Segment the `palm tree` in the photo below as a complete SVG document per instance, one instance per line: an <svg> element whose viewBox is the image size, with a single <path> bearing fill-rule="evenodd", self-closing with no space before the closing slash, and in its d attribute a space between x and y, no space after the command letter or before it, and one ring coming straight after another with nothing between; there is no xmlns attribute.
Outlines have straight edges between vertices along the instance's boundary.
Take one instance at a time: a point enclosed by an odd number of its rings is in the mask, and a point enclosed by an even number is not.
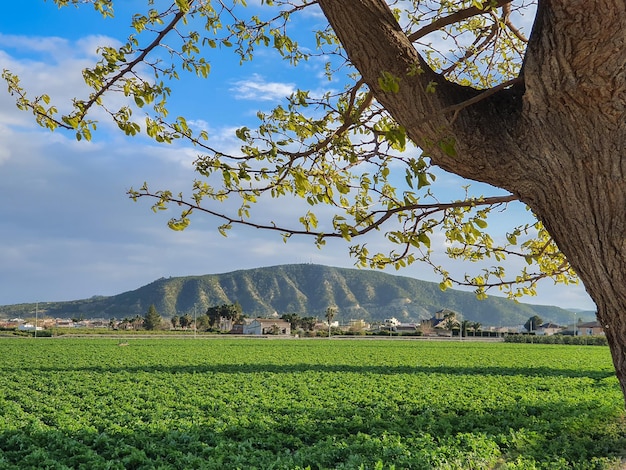
<svg viewBox="0 0 626 470"><path fill-rule="evenodd" d="M183 329L187 329L193 323L193 319L189 313L184 314L186 315L180 317L179 320L180 325Z"/></svg>
<svg viewBox="0 0 626 470"><path fill-rule="evenodd" d="M443 325L446 330L452 331L456 325L460 324L459 323L456 318L456 314L451 312L444 315L444 320Z"/></svg>
<svg viewBox="0 0 626 470"><path fill-rule="evenodd" d="M471 322L467 320L463 320L461 324L460 332L459 332L461 339L464 335L467 336L467 332L470 327L471 323Z"/></svg>

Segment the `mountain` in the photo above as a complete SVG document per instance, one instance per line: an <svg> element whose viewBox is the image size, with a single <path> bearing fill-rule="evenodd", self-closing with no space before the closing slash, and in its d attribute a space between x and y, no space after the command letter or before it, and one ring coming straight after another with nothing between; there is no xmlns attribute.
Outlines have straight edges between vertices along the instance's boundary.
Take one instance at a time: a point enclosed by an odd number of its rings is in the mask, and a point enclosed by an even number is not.
<svg viewBox="0 0 626 470"><path fill-rule="evenodd" d="M273 314L296 313L302 316L323 316L328 306L337 306L336 320L363 319L370 321L379 321L393 316L404 322L430 318L436 311L445 308L458 312L466 319L488 325L512 326L522 324L531 316L538 315L544 320L562 324L572 323L574 316L572 312L553 306L542 306L520 303L500 297L491 296L485 300L478 300L473 293L451 290L441 291L436 283L374 271L331 267L311 264L294 264L235 271L230 273L180 277L162 278L135 290L108 297L99 296L77 301L38 303L39 314L51 317L106 318L122 318L145 314L150 305L154 304L161 315L167 317L195 312L199 315L211 306L238 302L247 316L269 316ZM35 304L0 306L0 317L34 316Z"/></svg>

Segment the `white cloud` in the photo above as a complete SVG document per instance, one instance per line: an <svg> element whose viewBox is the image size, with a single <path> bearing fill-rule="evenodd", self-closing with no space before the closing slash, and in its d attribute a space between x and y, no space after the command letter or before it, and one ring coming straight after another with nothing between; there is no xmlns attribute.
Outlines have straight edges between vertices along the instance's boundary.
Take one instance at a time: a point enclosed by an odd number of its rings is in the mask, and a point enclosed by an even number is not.
<svg viewBox="0 0 626 470"><path fill-rule="evenodd" d="M268 82L261 76L257 74L253 74L251 78L234 82L230 90L233 92L236 99L262 101L278 101L283 99L293 93L296 88L294 84L290 83Z"/></svg>
<svg viewBox="0 0 626 470"><path fill-rule="evenodd" d="M61 114L69 112L72 108L72 99L76 97L81 98L87 97L91 91L82 80L82 70L94 64L96 57L95 51L98 44L118 44L114 39L102 36L91 36L75 41L58 38L0 35L0 58L3 67L19 77L21 86L27 93L28 98L32 99L44 93L50 96L51 102ZM15 98L4 92L0 94L0 122L35 127L34 120L30 112L16 112ZM101 121L105 125L111 124L103 110L95 108L90 118ZM113 109L127 99L118 95L106 97L107 104Z"/></svg>

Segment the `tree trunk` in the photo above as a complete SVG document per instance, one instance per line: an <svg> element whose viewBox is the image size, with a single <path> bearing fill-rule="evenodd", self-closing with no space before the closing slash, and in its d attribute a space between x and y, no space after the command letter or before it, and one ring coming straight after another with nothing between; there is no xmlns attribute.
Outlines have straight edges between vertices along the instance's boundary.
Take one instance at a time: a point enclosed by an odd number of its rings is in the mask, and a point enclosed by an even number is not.
<svg viewBox="0 0 626 470"><path fill-rule="evenodd" d="M433 163L452 173L503 188L513 193L534 211L578 274L598 308L597 316L606 333L617 375L626 401L626 6L623 0L540 0L519 83L459 112L455 119L445 110L477 95L479 91L449 83L429 68L399 27L384 0L318 1L351 59L379 100L396 121L405 127L411 139L430 154ZM400 89L397 93L381 90L378 82L384 71L400 79ZM454 142L456 154L444 153L437 144L445 141ZM426 93L429 82L437 82L436 93ZM408 74L417 63L425 73Z"/></svg>

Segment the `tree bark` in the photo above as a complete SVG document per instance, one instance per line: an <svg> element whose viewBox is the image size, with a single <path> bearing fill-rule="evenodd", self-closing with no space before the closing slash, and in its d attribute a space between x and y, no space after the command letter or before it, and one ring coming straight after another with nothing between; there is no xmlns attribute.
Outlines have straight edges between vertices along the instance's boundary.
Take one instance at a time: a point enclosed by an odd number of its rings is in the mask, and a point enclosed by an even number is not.
<svg viewBox="0 0 626 470"><path fill-rule="evenodd" d="M433 163L450 172L508 190L529 206L540 219L579 276L597 306L597 315L606 333L617 375L626 401L626 6L624 0L540 0L519 83L460 111L455 117L445 110L476 96L480 91L450 83L430 69L400 28L384 0L318 1L351 60L375 95L396 121L405 127L410 138L430 155ZM399 92L384 91L378 84L384 72L400 79ZM456 152L452 155L442 150L439 142L454 142ZM433 82L437 84L435 93L427 93L427 85ZM410 74L417 64L424 73Z"/></svg>

